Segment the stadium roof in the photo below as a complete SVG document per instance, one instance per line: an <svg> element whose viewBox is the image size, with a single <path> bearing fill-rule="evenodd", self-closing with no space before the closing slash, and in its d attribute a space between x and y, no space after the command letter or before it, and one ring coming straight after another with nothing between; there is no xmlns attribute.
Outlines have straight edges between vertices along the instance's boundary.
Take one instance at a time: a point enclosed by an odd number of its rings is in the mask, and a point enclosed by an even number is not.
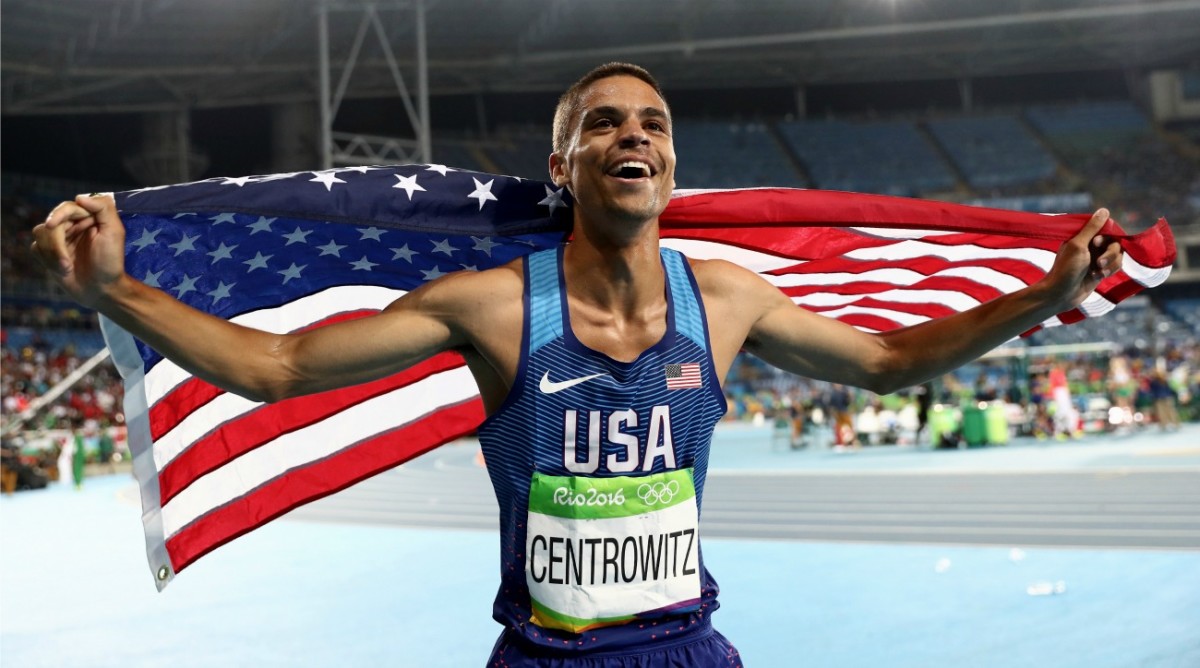
<svg viewBox="0 0 1200 668"><path fill-rule="evenodd" d="M763 86L971 77L1031 73L1197 66L1200 62L1200 0L610 0L587 3L570 0L424 0L431 94L560 90L589 68L607 60L627 60L646 65L669 89ZM318 0L4 0L0 60L3 75L0 108L7 114L83 113L233 106L318 99ZM365 37L345 94L350 97L391 96L396 90L386 52L375 43L376 25L364 21L371 6L406 78L414 73L418 0L327 0L330 52L335 82L361 29Z"/></svg>

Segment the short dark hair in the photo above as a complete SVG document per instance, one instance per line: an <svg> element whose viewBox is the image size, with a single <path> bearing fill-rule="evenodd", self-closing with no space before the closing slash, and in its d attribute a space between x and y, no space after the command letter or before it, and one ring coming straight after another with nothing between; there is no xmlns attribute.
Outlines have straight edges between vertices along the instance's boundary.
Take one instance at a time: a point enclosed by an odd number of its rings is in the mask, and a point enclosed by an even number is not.
<svg viewBox="0 0 1200 668"><path fill-rule="evenodd" d="M650 85L666 105L666 98L659 84L647 70L637 65L620 62L611 62L596 67L578 80L560 97L554 114L552 145L553 151L561 155L569 140L574 117L578 115L579 107L583 93L591 84L602 79L617 76L632 76ZM665 110L669 114L669 107Z"/></svg>

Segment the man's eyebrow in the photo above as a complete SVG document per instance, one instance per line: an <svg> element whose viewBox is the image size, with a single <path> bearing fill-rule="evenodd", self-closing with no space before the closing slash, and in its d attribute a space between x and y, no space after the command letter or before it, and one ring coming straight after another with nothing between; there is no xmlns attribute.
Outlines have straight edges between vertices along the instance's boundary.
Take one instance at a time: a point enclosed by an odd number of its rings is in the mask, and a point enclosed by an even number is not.
<svg viewBox="0 0 1200 668"><path fill-rule="evenodd" d="M615 106L607 105L592 108L587 110L585 116L590 117L604 117L619 116L623 114L623 110ZM644 108L639 112L641 116L652 117L670 120L670 116L665 110L655 107L649 106Z"/></svg>

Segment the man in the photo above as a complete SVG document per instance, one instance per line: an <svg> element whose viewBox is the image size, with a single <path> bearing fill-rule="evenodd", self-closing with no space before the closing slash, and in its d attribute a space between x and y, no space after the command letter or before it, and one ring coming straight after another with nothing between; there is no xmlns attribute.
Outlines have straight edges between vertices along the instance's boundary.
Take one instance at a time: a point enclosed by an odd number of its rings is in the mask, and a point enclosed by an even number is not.
<svg viewBox="0 0 1200 668"><path fill-rule="evenodd" d="M1108 215L1102 208L1062 250L1042 283L958 315L889 333L869 334L795 307L785 295L747 270L722 261L691 261L659 247L658 221L675 183L670 111L656 82L644 69L613 63L589 72L563 95L556 112L549 174L575 197L573 241L491 270L448 275L416 289L374 316L297 334L279 335L252 330L200 313L124 274L124 230L110 198L84 197L61 204L35 232L34 250L73 297L101 312L196 376L252 399L270 401L381 378L450 348L462 352L479 387L488 416L479 432L501 510L502 580L493 615L506 627L493 652L492 665L739 666L737 651L710 626L718 588L704 567L696 531L713 425L725 410L720 382L743 347L786 371L883 393L913 385L966 362L1057 313L1073 307L1121 265L1120 247L1096 236Z"/></svg>

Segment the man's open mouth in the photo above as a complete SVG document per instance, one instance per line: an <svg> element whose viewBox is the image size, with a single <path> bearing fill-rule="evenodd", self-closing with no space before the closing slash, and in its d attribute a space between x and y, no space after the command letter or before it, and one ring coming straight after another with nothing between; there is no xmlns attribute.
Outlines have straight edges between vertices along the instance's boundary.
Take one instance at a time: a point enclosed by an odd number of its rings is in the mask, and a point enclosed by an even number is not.
<svg viewBox="0 0 1200 668"><path fill-rule="evenodd" d="M613 177L632 180L644 178L648 178L654 175L654 171L648 163L638 161L628 160L616 164L608 170L607 174Z"/></svg>

